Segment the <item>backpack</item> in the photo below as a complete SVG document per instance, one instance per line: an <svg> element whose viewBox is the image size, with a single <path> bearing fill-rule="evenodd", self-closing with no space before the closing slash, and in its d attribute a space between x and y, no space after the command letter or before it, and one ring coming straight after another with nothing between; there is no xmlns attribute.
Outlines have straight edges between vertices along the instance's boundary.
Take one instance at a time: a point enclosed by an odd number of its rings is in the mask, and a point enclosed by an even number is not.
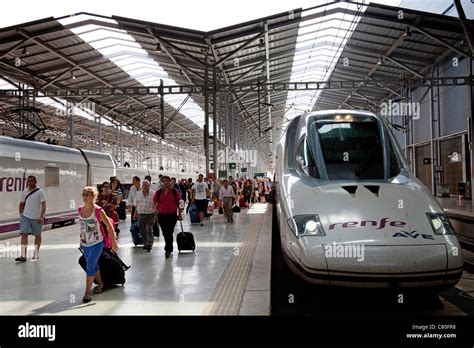
<svg viewBox="0 0 474 348"><path fill-rule="evenodd" d="M112 248L112 240L110 235L108 232L107 226L106 224L102 222L100 213L102 209L99 205L95 205L94 211L96 218L99 223L103 237L104 243L105 248ZM114 220L109 217L108 216L109 221L112 226L114 226ZM79 207L78 211L80 217L81 213L83 207Z"/></svg>
<svg viewBox="0 0 474 348"><path fill-rule="evenodd" d="M177 190L174 188L172 188L173 195L175 199L177 207L178 209L180 206L179 201L177 195ZM163 189L159 189L156 194L157 194L157 198L156 202L158 207L160 197Z"/></svg>

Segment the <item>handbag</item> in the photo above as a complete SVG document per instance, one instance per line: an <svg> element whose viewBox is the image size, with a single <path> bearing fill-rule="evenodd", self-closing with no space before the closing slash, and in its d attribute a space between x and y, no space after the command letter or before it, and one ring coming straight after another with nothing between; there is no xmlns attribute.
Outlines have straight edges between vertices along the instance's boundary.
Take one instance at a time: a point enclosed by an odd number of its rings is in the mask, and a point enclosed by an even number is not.
<svg viewBox="0 0 474 348"><path fill-rule="evenodd" d="M238 205L234 205L232 209L233 212L236 213L240 213L241 209Z"/></svg>
<svg viewBox="0 0 474 348"><path fill-rule="evenodd" d="M223 210L222 206L220 206L218 210L218 213L221 215L224 213Z"/></svg>

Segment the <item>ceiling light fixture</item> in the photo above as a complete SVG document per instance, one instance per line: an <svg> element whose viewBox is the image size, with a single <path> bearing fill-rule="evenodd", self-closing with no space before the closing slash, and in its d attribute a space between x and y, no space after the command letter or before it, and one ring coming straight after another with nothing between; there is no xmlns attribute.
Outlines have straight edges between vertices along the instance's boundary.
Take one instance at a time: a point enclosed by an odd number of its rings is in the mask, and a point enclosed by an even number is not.
<svg viewBox="0 0 474 348"><path fill-rule="evenodd" d="M379 56L377 64L380 65L382 65L383 64L382 57Z"/></svg>
<svg viewBox="0 0 474 348"><path fill-rule="evenodd" d="M261 48L265 48L265 42L263 38L260 38L258 47Z"/></svg>
<svg viewBox="0 0 474 348"><path fill-rule="evenodd" d="M23 55L28 55L29 53L26 47L27 46L23 47L23 49L21 53Z"/></svg>
<svg viewBox="0 0 474 348"><path fill-rule="evenodd" d="M162 52L161 44L158 42L156 46L156 50L155 48L156 52L160 53L158 52Z"/></svg>

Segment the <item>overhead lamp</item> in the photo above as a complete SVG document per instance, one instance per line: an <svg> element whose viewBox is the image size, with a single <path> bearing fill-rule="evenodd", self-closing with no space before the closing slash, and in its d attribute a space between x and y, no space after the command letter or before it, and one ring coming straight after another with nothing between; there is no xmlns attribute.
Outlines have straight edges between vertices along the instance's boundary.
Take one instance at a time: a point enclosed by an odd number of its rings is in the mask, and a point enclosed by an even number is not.
<svg viewBox="0 0 474 348"><path fill-rule="evenodd" d="M183 70L181 69L179 69L179 76L183 76Z"/></svg>
<svg viewBox="0 0 474 348"><path fill-rule="evenodd" d="M27 46L24 46L22 51L21 54L24 55L28 55L29 53L26 47Z"/></svg>
<svg viewBox="0 0 474 348"><path fill-rule="evenodd" d="M265 42L263 38L260 38L258 47L261 48L265 48Z"/></svg>
<svg viewBox="0 0 474 348"><path fill-rule="evenodd" d="M72 80L76 80L76 77L74 71L73 72L72 70L71 75Z"/></svg>
<svg viewBox="0 0 474 348"><path fill-rule="evenodd" d="M156 52L162 52L161 44L158 42L156 46Z"/></svg>
<svg viewBox="0 0 474 348"><path fill-rule="evenodd" d="M411 36L411 32L409 27L407 27L404 34L404 37L407 37Z"/></svg>
<svg viewBox="0 0 474 348"><path fill-rule="evenodd" d="M380 65L382 65L383 64L382 57L379 56L377 64Z"/></svg>

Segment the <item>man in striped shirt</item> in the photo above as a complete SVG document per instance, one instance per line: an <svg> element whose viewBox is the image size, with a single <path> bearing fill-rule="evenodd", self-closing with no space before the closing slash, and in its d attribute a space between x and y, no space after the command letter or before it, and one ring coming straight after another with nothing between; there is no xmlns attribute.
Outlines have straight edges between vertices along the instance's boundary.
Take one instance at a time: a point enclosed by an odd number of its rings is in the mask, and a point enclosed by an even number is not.
<svg viewBox="0 0 474 348"><path fill-rule="evenodd" d="M233 222L233 213L232 208L236 195L233 186L229 185L229 181L226 179L224 179L223 184L224 185L220 188L219 195L220 200L223 201L223 206L225 214L227 218L227 222Z"/></svg>
<svg viewBox="0 0 474 348"><path fill-rule="evenodd" d="M153 199L155 192L152 190L150 190L150 182L147 180L143 180L142 185L142 190L138 192L135 197L136 210L134 219L138 219L140 227L140 231L142 236L144 245L143 249L149 252L152 248L154 239L153 232L153 225L155 222L156 217L153 203Z"/></svg>

